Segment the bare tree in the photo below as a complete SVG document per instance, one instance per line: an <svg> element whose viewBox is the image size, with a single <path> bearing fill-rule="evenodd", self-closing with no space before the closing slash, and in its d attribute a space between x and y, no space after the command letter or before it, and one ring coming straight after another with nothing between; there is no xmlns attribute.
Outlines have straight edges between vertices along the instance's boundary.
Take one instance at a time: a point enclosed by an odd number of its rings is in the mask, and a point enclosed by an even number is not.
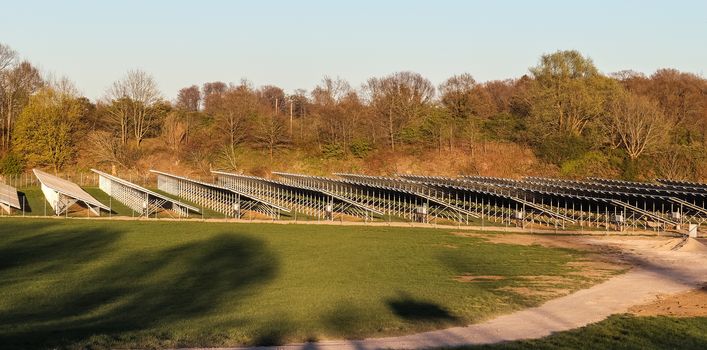
<svg viewBox="0 0 707 350"><path fill-rule="evenodd" d="M0 148L7 149L11 145L12 137L12 132L16 118L28 102L30 96L42 86L43 82L38 70L28 62L25 61L13 66L14 58L7 58L12 53L5 53L4 67L0 74L0 116L3 120L0 137Z"/></svg>
<svg viewBox="0 0 707 350"><path fill-rule="evenodd" d="M138 154L132 153L121 144L119 139L115 138L111 132L98 130L88 133L86 141L88 146L87 151L92 157L92 159L100 163L107 163L112 165L116 165L127 168L133 165L137 158Z"/></svg>
<svg viewBox="0 0 707 350"><path fill-rule="evenodd" d="M288 107L286 106L287 102L285 98L285 94L283 90L276 86L269 85L265 85L260 87L257 92L261 100L261 105L268 106L277 114L283 113Z"/></svg>
<svg viewBox="0 0 707 350"><path fill-rule="evenodd" d="M287 137L287 128L281 116L274 115L273 113L267 113L267 114L258 119L256 140L262 147L268 149L270 161L272 163L275 150L286 147L290 141Z"/></svg>
<svg viewBox="0 0 707 350"><path fill-rule="evenodd" d="M352 88L348 82L338 77L334 79L326 75L322 80L320 85L317 85L312 92L313 102L318 105L332 105L339 102L352 92Z"/></svg>
<svg viewBox="0 0 707 350"><path fill-rule="evenodd" d="M204 84L202 88L202 92L203 90L202 96L204 99L209 96L213 94L219 94L225 92L228 86L226 83L220 81L216 81L214 82L209 82Z"/></svg>
<svg viewBox="0 0 707 350"><path fill-rule="evenodd" d="M464 130L479 123L478 119L490 117L495 111L495 104L491 95L485 85L477 84L473 77L467 73L452 76L439 86L440 96L440 102L446 111L448 118L439 127L445 127L444 134L449 135L449 148L453 150L453 144L457 130ZM440 120L433 116L432 119Z"/></svg>
<svg viewBox="0 0 707 350"><path fill-rule="evenodd" d="M17 58L17 53L10 47L1 43L0 44L0 73L14 65Z"/></svg>
<svg viewBox="0 0 707 350"><path fill-rule="evenodd" d="M121 139L124 145L127 141L127 128L130 127L137 147L139 147L143 139L154 125L157 119L155 111L153 107L161 100L161 96L154 78L146 72L139 70L130 70L124 78L113 83L106 94L106 99L110 101L115 106L110 113L115 121L117 121L121 128Z"/></svg>
<svg viewBox="0 0 707 350"><path fill-rule="evenodd" d="M223 134L227 136L227 142L231 145L235 146L244 141L249 132L253 119L257 113L258 107L258 99L253 90L245 82L238 86L229 88L227 91L217 95L213 93L210 97L210 103L208 107L207 113L213 115L216 121L216 128Z"/></svg>
<svg viewBox="0 0 707 350"><path fill-rule="evenodd" d="M325 77L320 84L312 91L313 107L313 111L314 117L318 119L317 125L319 128L318 138L325 144L341 146L345 149L349 146L354 136L355 130L359 117L362 113L363 106L357 94L350 86L348 82L339 78L333 79L329 77Z"/></svg>
<svg viewBox="0 0 707 350"><path fill-rule="evenodd" d="M8 106L7 105L7 99L6 94L8 94L8 85L7 76L5 72L7 70L14 64L17 58L17 53L8 46L0 43L0 149L4 149L10 144L6 142L6 131L7 125L5 121Z"/></svg>
<svg viewBox="0 0 707 350"><path fill-rule="evenodd" d="M192 86L180 89L178 93L176 106L180 109L190 112L194 112L198 111L200 105L201 99L201 93L198 86L192 84Z"/></svg>
<svg viewBox="0 0 707 350"><path fill-rule="evenodd" d="M185 142L187 131L187 125L181 117L179 111L173 111L168 113L162 127L162 134L168 147L172 150L178 152L180 149L181 144Z"/></svg>
<svg viewBox="0 0 707 350"><path fill-rule="evenodd" d="M643 154L652 150L662 142L669 135L669 126L664 115L655 102L650 101L647 97L639 96L628 93L620 96L611 103L608 123L606 123L607 133L611 138L614 146L623 148L631 159L636 159Z"/></svg>
<svg viewBox="0 0 707 350"><path fill-rule="evenodd" d="M233 145L226 145L222 147L219 153L218 161L218 165L225 169L237 171L239 166L241 162L241 151L239 146Z"/></svg>
<svg viewBox="0 0 707 350"><path fill-rule="evenodd" d="M425 110L430 104L435 93L435 89L431 82L417 73L409 72L398 72L382 78L370 78L363 90L367 93L370 104L378 118L385 123L391 148L394 151L398 135L402 128L415 119L421 117Z"/></svg>
<svg viewBox="0 0 707 350"><path fill-rule="evenodd" d="M127 97L120 97L120 95L115 95L113 101L108 97L98 105L105 111L104 116L111 129L118 134L118 136L121 145L126 145L128 140L130 120L131 102Z"/></svg>
<svg viewBox="0 0 707 350"><path fill-rule="evenodd" d="M656 175L662 178L674 180L694 180L699 181L699 163L705 160L706 157L700 149L701 146L691 146L672 144L663 146L652 158L655 165Z"/></svg>
<svg viewBox="0 0 707 350"><path fill-rule="evenodd" d="M202 93L197 85L193 85L189 87L183 88L179 91L176 103L176 107L181 110L186 112L184 115L185 133L183 142L189 143L189 138L192 128L192 121L193 115L197 113L201 105L202 97Z"/></svg>

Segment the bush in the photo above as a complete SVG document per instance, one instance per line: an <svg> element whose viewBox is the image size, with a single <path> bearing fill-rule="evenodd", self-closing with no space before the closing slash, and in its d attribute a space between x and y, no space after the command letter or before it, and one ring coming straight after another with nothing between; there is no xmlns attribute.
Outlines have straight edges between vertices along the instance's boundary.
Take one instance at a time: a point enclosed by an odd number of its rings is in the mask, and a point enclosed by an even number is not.
<svg viewBox="0 0 707 350"><path fill-rule="evenodd" d="M409 126L404 128L403 128L397 136L396 142L400 144L401 143L414 145L420 143L421 140L424 140L422 132L420 129L414 126Z"/></svg>
<svg viewBox="0 0 707 350"><path fill-rule="evenodd" d="M614 164L616 162L610 156L604 153L596 151L592 151L584 154L581 157L563 162L561 166L561 174L566 177L578 178L589 177L615 177L617 174L617 170Z"/></svg>
<svg viewBox="0 0 707 350"><path fill-rule="evenodd" d="M490 140L495 140L519 142L525 139L524 135L526 128L525 122L522 117L508 113L500 113L483 121L482 127L484 136Z"/></svg>
<svg viewBox="0 0 707 350"><path fill-rule="evenodd" d="M365 158L373 150L373 146L367 141L358 139L359 140L354 140L351 144L349 148L351 153L354 157L361 158Z"/></svg>
<svg viewBox="0 0 707 350"><path fill-rule="evenodd" d="M0 174L8 176L11 175L17 175L21 174L24 170L25 164L21 158L11 153L9 153L3 157L0 161Z"/></svg>
<svg viewBox="0 0 707 350"><path fill-rule="evenodd" d="M328 143L330 144L326 144L323 146L322 153L324 158L341 158L345 155L345 151L341 144L337 143Z"/></svg>
<svg viewBox="0 0 707 350"><path fill-rule="evenodd" d="M535 150L538 157L546 161L554 164L561 165L565 162L581 158L586 153L590 150L591 144L584 138L579 136L560 134L553 134L548 135L535 145Z"/></svg>
<svg viewBox="0 0 707 350"><path fill-rule="evenodd" d="M627 157L623 164L623 171L621 176L623 180L634 181L638 180L641 171L641 167L638 160L634 160Z"/></svg>

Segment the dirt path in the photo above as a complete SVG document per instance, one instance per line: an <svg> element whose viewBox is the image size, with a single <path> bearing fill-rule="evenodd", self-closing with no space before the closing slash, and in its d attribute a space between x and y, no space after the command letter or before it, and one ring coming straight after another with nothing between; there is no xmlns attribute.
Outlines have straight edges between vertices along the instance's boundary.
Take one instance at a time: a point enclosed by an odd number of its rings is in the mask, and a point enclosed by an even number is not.
<svg viewBox="0 0 707 350"><path fill-rule="evenodd" d="M658 316L681 317L707 317L707 283L700 289L668 296L658 296L654 302L648 304L633 306L628 312L640 316Z"/></svg>
<svg viewBox="0 0 707 350"><path fill-rule="evenodd" d="M600 321L613 314L627 312L631 307L650 303L663 296L685 292L698 288L707 282L707 248L698 243L689 245L690 249L679 251L670 250L673 244L664 239L623 237L575 237L585 244L602 246L620 250L623 260L628 261L634 266L629 272L587 289L549 301L540 306L501 316L482 323L404 336L358 340L331 340L314 343L292 344L283 346L250 348L256 349L404 349L459 346L469 344L484 344L543 337L555 332L568 330Z"/></svg>

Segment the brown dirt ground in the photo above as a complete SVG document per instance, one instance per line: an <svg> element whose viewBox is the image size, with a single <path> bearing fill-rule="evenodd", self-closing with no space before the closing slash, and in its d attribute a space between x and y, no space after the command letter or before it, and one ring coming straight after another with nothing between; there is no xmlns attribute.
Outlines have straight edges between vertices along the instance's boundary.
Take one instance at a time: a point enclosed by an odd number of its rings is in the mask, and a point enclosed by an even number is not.
<svg viewBox="0 0 707 350"><path fill-rule="evenodd" d="M519 276L526 286L521 287L507 286L498 289L530 297L559 297L571 293L571 289L565 287L578 284L577 277L585 279L587 284L591 284L605 280L618 273L629 268L628 262L624 261L619 251L609 248L605 245L592 244L576 237L534 235L520 234L489 234L466 232L455 232L452 234L460 236L481 238L489 242L498 244L535 245L556 248L576 249L591 252L584 259L568 263L567 266L576 269L565 276L550 276L546 275L534 276ZM462 282L480 282L489 281L491 276L458 276L455 280Z"/></svg>
<svg viewBox="0 0 707 350"><path fill-rule="evenodd" d="M492 243L503 244L509 244L529 246L532 245L539 245L547 247L581 249L586 249L588 245L578 241L576 238L568 239L565 237L522 234L489 234L469 232L453 232L453 234L458 236L480 238Z"/></svg>
<svg viewBox="0 0 707 350"><path fill-rule="evenodd" d="M629 309L630 313L640 316L658 316L685 317L692 317L707 316L707 284L700 289L687 292L675 295L667 296L658 296L654 302L648 304L635 306Z"/></svg>
<svg viewBox="0 0 707 350"><path fill-rule="evenodd" d="M502 287L498 289L501 290L506 291L525 296L532 297L554 298L564 296L570 294L572 290L563 288L544 288L516 287L512 287Z"/></svg>
<svg viewBox="0 0 707 350"><path fill-rule="evenodd" d="M544 247L557 248L573 249L590 252L585 261L571 263L574 267L581 268L586 268L596 270L606 270L615 271L627 268L627 263L623 258L623 254L617 249L609 247L605 245L593 244L583 239L573 236L534 235L524 234L489 234L469 232L454 232L451 233L458 236L480 238L492 243L503 244L511 244L528 246L533 245L539 245Z"/></svg>

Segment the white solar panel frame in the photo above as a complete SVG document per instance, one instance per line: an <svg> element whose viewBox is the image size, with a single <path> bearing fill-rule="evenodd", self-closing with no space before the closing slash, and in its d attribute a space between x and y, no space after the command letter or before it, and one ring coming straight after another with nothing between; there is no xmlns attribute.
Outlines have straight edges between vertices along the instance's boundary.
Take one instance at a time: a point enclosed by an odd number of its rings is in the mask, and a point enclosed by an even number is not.
<svg viewBox="0 0 707 350"><path fill-rule="evenodd" d="M72 182L37 169L32 169L35 175L42 185L60 194L85 203L88 205L100 208L108 211L111 209L97 200L76 184Z"/></svg>
<svg viewBox="0 0 707 350"><path fill-rule="evenodd" d="M20 203L18 194L16 188L2 183L0 183L0 204L14 208L19 210L23 209Z"/></svg>
<svg viewBox="0 0 707 350"><path fill-rule="evenodd" d="M117 177L95 169L90 170L94 172L100 176L133 189L137 191L141 192L150 196L158 198L167 202L173 203L175 205L195 212L200 213L199 208L186 204L180 201L161 194L155 192L133 183L122 179Z"/></svg>

